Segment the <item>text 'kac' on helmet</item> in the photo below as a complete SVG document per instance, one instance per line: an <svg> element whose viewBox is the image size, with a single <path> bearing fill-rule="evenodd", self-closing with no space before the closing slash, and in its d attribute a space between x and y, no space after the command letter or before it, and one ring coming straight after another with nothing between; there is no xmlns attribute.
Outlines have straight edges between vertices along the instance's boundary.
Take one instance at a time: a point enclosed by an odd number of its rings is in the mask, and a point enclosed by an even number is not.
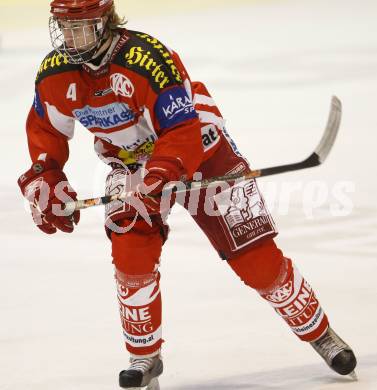
<svg viewBox="0 0 377 390"><path fill-rule="evenodd" d="M54 17L62 19L85 19L96 18L100 17L110 10L114 4L114 0L55 0L50 3L51 9L51 13Z"/></svg>

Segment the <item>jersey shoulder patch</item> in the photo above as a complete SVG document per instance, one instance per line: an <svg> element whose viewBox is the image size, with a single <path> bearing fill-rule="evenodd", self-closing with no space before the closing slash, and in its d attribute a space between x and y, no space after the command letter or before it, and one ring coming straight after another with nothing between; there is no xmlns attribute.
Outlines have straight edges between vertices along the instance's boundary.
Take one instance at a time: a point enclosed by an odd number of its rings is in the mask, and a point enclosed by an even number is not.
<svg viewBox="0 0 377 390"><path fill-rule="evenodd" d="M181 85L183 81L182 75L178 68L174 62L171 51L158 40L145 33L128 30L129 35L129 39L116 56L113 61L116 64L127 68L143 76L148 79L152 88L157 94L167 87L175 85Z"/></svg>
<svg viewBox="0 0 377 390"><path fill-rule="evenodd" d="M74 64L70 64L66 55L61 54L54 50L47 55L42 62L39 68L36 79L36 85L45 78L52 75L69 71L80 70L82 66Z"/></svg>

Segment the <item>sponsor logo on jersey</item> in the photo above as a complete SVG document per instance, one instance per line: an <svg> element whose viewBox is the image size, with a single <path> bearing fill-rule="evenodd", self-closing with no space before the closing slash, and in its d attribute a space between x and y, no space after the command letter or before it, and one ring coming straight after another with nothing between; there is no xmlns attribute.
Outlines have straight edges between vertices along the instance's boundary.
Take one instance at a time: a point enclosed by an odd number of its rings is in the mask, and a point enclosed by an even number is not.
<svg viewBox="0 0 377 390"><path fill-rule="evenodd" d="M53 56L52 56L45 58L40 66L37 76L37 79L41 74L41 73L48 70L48 69L52 69L60 67L60 66L69 64L67 55L57 54L59 53L54 53Z"/></svg>
<svg viewBox="0 0 377 390"><path fill-rule="evenodd" d="M244 158L243 156L238 149L237 145L236 144L227 131L225 127L223 127L222 131L227 141L231 147L234 153L239 157Z"/></svg>
<svg viewBox="0 0 377 390"><path fill-rule="evenodd" d="M120 73L115 73L110 76L111 88L114 92L116 95L120 95L125 97L129 97L129 98L133 96L135 90L134 86L130 80L124 75Z"/></svg>
<svg viewBox="0 0 377 390"><path fill-rule="evenodd" d="M244 172L246 169L247 168L245 163L241 162L237 164L237 165L227 172L226 171L226 175L237 174Z"/></svg>
<svg viewBox="0 0 377 390"><path fill-rule="evenodd" d="M220 140L220 137L216 129L215 125L211 124L206 126L202 127L201 131L202 135L202 140L204 151L206 152L216 145Z"/></svg>
<svg viewBox="0 0 377 390"><path fill-rule="evenodd" d="M152 37L147 34L142 34L140 33L135 35L146 41L152 45L154 49L158 50L160 54L161 54L165 61L166 65L168 65L175 79L178 83L182 83L183 81L182 77L178 69L175 65L170 53L164 45L159 41L155 38Z"/></svg>
<svg viewBox="0 0 377 390"><path fill-rule="evenodd" d="M273 222L266 209L263 200L260 195L254 179L250 179L224 191L214 196L215 202L222 216L222 219L225 224L225 228L234 244L235 249L241 248L259 239L264 236L275 233Z"/></svg>
<svg viewBox="0 0 377 390"><path fill-rule="evenodd" d="M169 103L164 107L162 107L162 109L166 119L171 120L178 115L183 112L188 113L193 112L194 108L190 99L187 95L183 94L183 96L175 96L174 93L169 93Z"/></svg>
<svg viewBox="0 0 377 390"><path fill-rule="evenodd" d="M113 93L113 92L112 88L107 88L107 89L96 91L94 95L96 97L102 97L107 95Z"/></svg>
<svg viewBox="0 0 377 390"><path fill-rule="evenodd" d="M155 111L159 121L161 128L169 128L189 119L196 118L197 114L191 101L186 91L183 87L175 87L168 90L159 95L158 99L155 106Z"/></svg>
<svg viewBox="0 0 377 390"><path fill-rule="evenodd" d="M129 150L121 149L118 154L118 156L122 161L127 166L145 161L149 159L153 152L155 139L145 142L134 150ZM154 136L151 137L155 138Z"/></svg>
<svg viewBox="0 0 377 390"><path fill-rule="evenodd" d="M95 128L108 129L115 128L130 122L135 118L134 113L130 110L128 105L123 103L115 103L100 107L92 107L88 105L80 109L73 110L73 114L76 119L79 120L82 125L88 129Z"/></svg>
<svg viewBox="0 0 377 390"><path fill-rule="evenodd" d="M141 47L133 46L125 56L126 61L128 65L136 65L145 70L152 76L154 82L160 90L167 86L170 81L170 79L167 75L163 64L155 61L150 51L145 50Z"/></svg>

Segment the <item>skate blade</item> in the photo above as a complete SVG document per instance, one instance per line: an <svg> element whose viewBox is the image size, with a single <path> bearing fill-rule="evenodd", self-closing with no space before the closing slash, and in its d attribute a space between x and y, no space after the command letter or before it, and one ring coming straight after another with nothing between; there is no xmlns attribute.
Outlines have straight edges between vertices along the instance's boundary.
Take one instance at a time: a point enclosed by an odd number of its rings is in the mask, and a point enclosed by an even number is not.
<svg viewBox="0 0 377 390"><path fill-rule="evenodd" d="M160 388L158 378L153 378L147 386L137 387L127 388L127 390L160 390Z"/></svg>
<svg viewBox="0 0 377 390"><path fill-rule="evenodd" d="M358 377L355 371L353 371L349 374L350 378L351 378L355 381L358 381Z"/></svg>
<svg viewBox="0 0 377 390"><path fill-rule="evenodd" d="M159 382L157 377L151 380L149 384L146 388L146 390L160 390Z"/></svg>

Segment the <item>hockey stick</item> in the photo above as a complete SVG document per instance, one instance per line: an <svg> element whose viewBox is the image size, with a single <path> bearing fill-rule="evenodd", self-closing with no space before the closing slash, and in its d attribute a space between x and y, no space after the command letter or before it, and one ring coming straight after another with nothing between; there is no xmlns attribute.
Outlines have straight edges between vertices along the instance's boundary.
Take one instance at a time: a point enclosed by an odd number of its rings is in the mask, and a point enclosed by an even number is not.
<svg viewBox="0 0 377 390"><path fill-rule="evenodd" d="M220 182L232 182L241 179L246 180L246 179L262 177L277 174L304 169L317 166L323 163L328 156L334 144L340 125L342 113L342 106L340 101L336 96L332 96L331 107L326 128L318 145L312 154L306 159L300 162L255 170L246 173L225 175L197 181L188 181L184 182L184 188L179 188L174 191L174 185L166 187L164 191L173 191L177 193L183 192L195 189L202 189ZM75 211L94 206L105 205L117 200L124 200L131 196L133 191L122 194L121 196L117 195L80 200L73 202L65 203L65 209L68 215Z"/></svg>
<svg viewBox="0 0 377 390"><path fill-rule="evenodd" d="M219 177L215 177L200 181L189 181L185 182L186 188L191 189L198 187L205 188L209 185L215 182L224 182L233 181L242 178L246 179L266 176L304 169L317 166L323 163L328 156L335 142L340 125L342 113L342 108L341 101L335 96L333 96L331 102L331 107L326 128L318 145L312 154L307 158L301 162L265 168L258 170L253 170L245 174L239 174L227 175Z"/></svg>

